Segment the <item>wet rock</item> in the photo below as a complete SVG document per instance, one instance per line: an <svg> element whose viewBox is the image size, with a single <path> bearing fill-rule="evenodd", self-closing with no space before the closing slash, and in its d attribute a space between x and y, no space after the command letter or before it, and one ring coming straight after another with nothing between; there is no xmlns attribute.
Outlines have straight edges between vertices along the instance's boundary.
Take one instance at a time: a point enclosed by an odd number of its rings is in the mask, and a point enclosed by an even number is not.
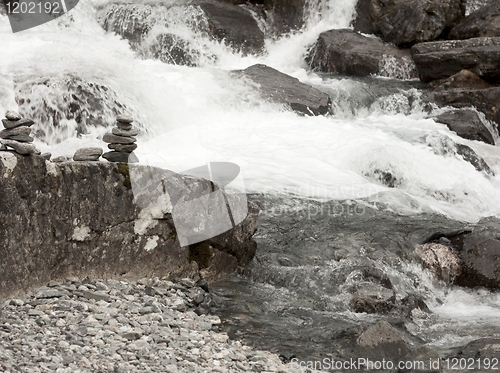
<svg viewBox="0 0 500 373"><path fill-rule="evenodd" d="M500 37L500 3L497 1L493 1L465 17L459 24L452 28L449 34L449 39L466 39L480 37Z"/></svg>
<svg viewBox="0 0 500 373"><path fill-rule="evenodd" d="M440 244L432 243L425 243L427 244L417 246L415 252L422 260L422 267L429 269L437 275L437 277L449 283L451 283L460 275L462 270L460 260L457 254L449 247Z"/></svg>
<svg viewBox="0 0 500 373"><path fill-rule="evenodd" d="M471 342L461 349L458 354L453 357L455 357L475 360L476 364L478 363L477 359L498 359L500 352L500 339L492 338L483 338ZM482 369L476 365L474 369ZM484 370L484 365L485 361L480 361L484 364L482 366Z"/></svg>
<svg viewBox="0 0 500 373"><path fill-rule="evenodd" d="M385 41L401 46L406 46L421 42L433 40L445 34L465 16L465 2L461 0L442 0L438 1L424 0L398 0L390 2L386 2L379 0L363 0L356 5L357 16L353 22L356 31L368 33L373 32Z"/></svg>
<svg viewBox="0 0 500 373"><path fill-rule="evenodd" d="M422 81L427 82L438 79L449 77L465 69L470 70L481 78L489 82L495 82L500 81L500 37L483 37L464 40L452 41L439 41L416 44L411 49L411 54L416 65L419 76Z"/></svg>
<svg viewBox="0 0 500 373"><path fill-rule="evenodd" d="M196 66L201 55L199 51L188 41L176 35L170 34L158 34L156 37L154 42L150 45L150 51L153 58L161 60L161 61L169 64L189 66Z"/></svg>
<svg viewBox="0 0 500 373"><path fill-rule="evenodd" d="M253 54L260 53L264 47L264 36L257 23L250 12L240 7L228 4L210 0L201 0L196 2L206 15L209 25L209 29L213 37L220 41L222 41L245 54Z"/></svg>
<svg viewBox="0 0 500 373"><path fill-rule="evenodd" d="M429 313L431 312L424 300L419 296L417 295L410 294L401 300L401 304L405 311L407 315L411 315L413 310L417 310Z"/></svg>
<svg viewBox="0 0 500 373"><path fill-rule="evenodd" d="M462 265L462 273L457 279L456 284L461 286L472 287L482 286L490 288L500 288L500 278L498 275L500 272L500 241L489 237L478 234L472 234L464 238L459 250L459 254Z"/></svg>
<svg viewBox="0 0 500 373"><path fill-rule="evenodd" d="M480 78L472 72L466 69L465 69L447 78L436 80L429 83L428 86L429 88L437 90L443 90L459 88L476 89L484 89L493 87L493 85Z"/></svg>
<svg viewBox="0 0 500 373"><path fill-rule="evenodd" d="M408 50L401 50L393 45L385 43L376 38L367 37L349 29L339 29L337 30L332 30L321 33L318 39L309 52L306 60L310 67L314 70L354 76L367 76L381 73L385 60L392 59L399 65L412 60Z"/></svg>
<svg viewBox="0 0 500 373"><path fill-rule="evenodd" d="M264 7L270 15L269 20L273 33L280 36L291 32L295 30L299 30L304 24L304 18L305 0L263 0ZM259 0L254 2L258 4Z"/></svg>
<svg viewBox="0 0 500 373"><path fill-rule="evenodd" d="M465 109L467 110L455 110L444 113L435 118L436 122L445 124L450 130L456 132L458 136L472 140L482 141L488 144L495 145L493 137L491 133L481 120L475 111Z"/></svg>
<svg viewBox="0 0 500 373"><path fill-rule="evenodd" d="M494 176L495 174L484 160L484 159L477 155L477 154L473 149L466 145L460 144L456 144L456 151L458 155L462 156L463 159L473 165L476 170L480 172L483 171L490 175Z"/></svg>
<svg viewBox="0 0 500 373"><path fill-rule="evenodd" d="M328 94L301 82L297 79L265 65L259 64L250 67L244 70L235 71L236 74L249 78L259 85L259 91L263 97L274 102L285 104L295 111L308 115L320 115L327 114L331 108L331 100Z"/></svg>
<svg viewBox="0 0 500 373"><path fill-rule="evenodd" d="M356 341L356 344L365 355L362 356L372 357L376 356L382 358L391 359L395 361L407 355L410 351L402 333L387 322L385 321L381 321L370 327L360 334Z"/></svg>
<svg viewBox="0 0 500 373"><path fill-rule="evenodd" d="M74 161L98 161L103 152L102 148L95 147L92 147L88 148L82 148L77 150L74 155L73 158Z"/></svg>

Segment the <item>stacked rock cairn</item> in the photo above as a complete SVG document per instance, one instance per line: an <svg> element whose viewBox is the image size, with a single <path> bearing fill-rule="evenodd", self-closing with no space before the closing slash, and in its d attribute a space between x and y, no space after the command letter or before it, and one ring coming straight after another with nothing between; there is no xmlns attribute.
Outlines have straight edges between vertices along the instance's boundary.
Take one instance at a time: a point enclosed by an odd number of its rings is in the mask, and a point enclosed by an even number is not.
<svg viewBox="0 0 500 373"><path fill-rule="evenodd" d="M0 150L6 150L9 148L13 149L16 153L23 155L31 155L35 154L40 155L40 151L32 143L35 139L30 136L31 132L31 127L34 123L34 121L30 119L25 119L15 111L8 111L5 115L6 119L2 119L2 122L5 129L0 132Z"/></svg>
<svg viewBox="0 0 500 373"><path fill-rule="evenodd" d="M108 143L108 148L112 150L103 154L102 157L111 162L130 163L135 163L139 161L135 154L133 151L137 148L136 137L138 135L139 131L132 126L133 118L125 115L119 115L116 119L116 126L112 128L112 133L106 133L103 137L104 142Z"/></svg>

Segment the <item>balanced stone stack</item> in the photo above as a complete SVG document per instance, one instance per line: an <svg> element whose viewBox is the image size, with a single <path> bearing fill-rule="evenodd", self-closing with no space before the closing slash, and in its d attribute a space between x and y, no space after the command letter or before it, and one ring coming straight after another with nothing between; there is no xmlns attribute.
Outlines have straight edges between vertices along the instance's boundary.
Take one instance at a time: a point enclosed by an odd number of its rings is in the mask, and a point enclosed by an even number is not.
<svg viewBox="0 0 500 373"><path fill-rule="evenodd" d="M0 132L0 142L2 146L0 150L7 150L9 147L19 154L24 155L40 154L40 151L31 143L35 140L30 136L31 132L30 127L34 124L33 120L21 118L23 117L16 112L12 111L8 111L5 115L7 119L2 119L2 122L5 129Z"/></svg>
<svg viewBox="0 0 500 373"><path fill-rule="evenodd" d="M103 154L102 157L111 162L131 163L135 163L139 161L135 154L132 152L137 148L136 137L138 134L138 130L134 129L132 125L133 119L131 116L119 115L117 118L116 126L112 128L112 133L106 133L103 137L104 142L108 143L108 147L111 151Z"/></svg>

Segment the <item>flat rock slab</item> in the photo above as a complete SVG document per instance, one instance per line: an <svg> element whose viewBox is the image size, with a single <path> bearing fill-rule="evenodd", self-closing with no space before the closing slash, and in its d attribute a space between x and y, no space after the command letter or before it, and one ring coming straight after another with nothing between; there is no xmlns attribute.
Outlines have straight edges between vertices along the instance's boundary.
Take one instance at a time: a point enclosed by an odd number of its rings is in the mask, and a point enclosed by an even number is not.
<svg viewBox="0 0 500 373"><path fill-rule="evenodd" d="M5 116L8 120L12 121L16 121L22 119L22 116L18 113L14 111L10 111L10 110L6 112Z"/></svg>
<svg viewBox="0 0 500 373"><path fill-rule="evenodd" d="M103 149L98 147L91 147L87 148L82 148L77 150L74 155L73 158L74 161L97 161L103 153Z"/></svg>
<svg viewBox="0 0 500 373"><path fill-rule="evenodd" d="M15 128L21 126L25 126L29 127L33 125L34 123L34 121L30 119L26 119L14 120L2 119L2 122L4 126L6 129L10 129Z"/></svg>
<svg viewBox="0 0 500 373"><path fill-rule="evenodd" d="M500 2L494 0L492 3L480 8L463 19L459 24L452 28L448 36L451 39L466 39L480 37L500 37Z"/></svg>
<svg viewBox="0 0 500 373"><path fill-rule="evenodd" d="M297 79L268 66L261 64L256 64L244 70L233 71L236 73L244 76L250 79L259 85L259 91L263 97L273 102L284 104L288 105L292 110L308 115L323 115L329 113L331 109L331 100L329 95L309 85L302 83Z"/></svg>
<svg viewBox="0 0 500 373"><path fill-rule="evenodd" d="M139 160L135 154L136 153L130 152L110 151L112 152L107 152L102 155L102 157L106 159L110 162L127 163L135 163L139 162Z"/></svg>
<svg viewBox="0 0 500 373"><path fill-rule="evenodd" d="M417 68L420 79L425 82L449 77L465 69L471 71L481 78L489 82L496 82L500 81L500 37L483 37L464 40L452 41L440 41L416 44L411 49L411 53Z"/></svg>
<svg viewBox="0 0 500 373"><path fill-rule="evenodd" d="M139 133L140 132L136 129L124 130L118 127L113 127L112 130L112 134L120 136L130 137L137 136Z"/></svg>
<svg viewBox="0 0 500 373"><path fill-rule="evenodd" d="M130 116L125 115L121 114L117 116L116 119L118 122L123 123L129 124L133 122L133 118Z"/></svg>
<svg viewBox="0 0 500 373"><path fill-rule="evenodd" d="M28 143L20 142L13 140L6 139L2 139L1 138L0 143L11 148L16 152L19 154L24 155L31 155L36 153L37 151L35 145Z"/></svg>
<svg viewBox="0 0 500 373"><path fill-rule="evenodd" d="M312 69L323 72L328 72L353 76L367 76L381 73L385 62L389 59L393 60L399 65L408 65L412 66L412 70L408 72L409 77L416 75L409 51L400 49L391 44L386 43L377 38L364 36L356 32L349 29L340 29L336 30L331 30L321 33L318 39L310 51L306 61Z"/></svg>
<svg viewBox="0 0 500 373"><path fill-rule="evenodd" d="M109 144L108 147L110 149L115 150L119 152L123 152L130 153L134 151L138 146L135 142L134 144Z"/></svg>
<svg viewBox="0 0 500 373"><path fill-rule="evenodd" d="M103 137L103 141L107 143L126 144L131 144L137 141L134 137L127 136L129 137L123 136L119 136L114 134L108 133L106 133Z"/></svg>

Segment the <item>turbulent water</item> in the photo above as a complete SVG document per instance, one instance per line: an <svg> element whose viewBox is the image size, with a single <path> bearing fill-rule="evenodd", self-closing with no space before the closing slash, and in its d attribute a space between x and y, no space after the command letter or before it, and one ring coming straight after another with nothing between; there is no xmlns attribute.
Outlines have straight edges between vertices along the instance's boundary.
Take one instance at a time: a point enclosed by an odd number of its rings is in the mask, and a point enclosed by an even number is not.
<svg viewBox="0 0 500 373"><path fill-rule="evenodd" d="M380 77L358 79L313 73L307 69L303 56L322 30L348 27L354 14L355 0L307 1L305 26L300 31L278 38L267 36L264 54L245 56L208 37L199 8L171 2L171 7L147 19L152 30L140 47L133 51L127 41L101 27L106 0L82 0L69 14L47 24L13 35L6 16L0 16L1 49L0 70L0 111L20 109L36 120L37 146L56 155L72 156L76 147L105 145L100 139L113 124L115 115L122 111L132 115L141 130L137 154L141 162L181 171L201 165L208 161L229 161L240 165L244 190L276 213L265 213L257 237L260 251L250 271L220 284L219 293L236 302L222 312L241 327L239 336L272 347L283 346L283 353L327 351L334 332L375 317L351 313L347 306L348 284L357 265L372 265L390 272L402 290L397 294L422 293L434 315L407 327L431 346L447 349L480 336L499 334L500 297L494 293L436 286L431 278L397 250L386 249L390 258L368 258L364 250L370 248L377 232L388 230L384 245L391 246L411 233L411 229L397 229L417 222L431 231L434 226L453 227L500 214L500 148L463 139L430 118L444 110L422 104L419 82L407 79L409 67L386 60ZM334 115L313 117L303 116L261 98L251 84L228 73L243 68L261 62L331 94ZM195 66L172 65L151 57L151 46L162 31L187 39ZM486 161L497 177L479 171L448 148L451 142L469 145ZM319 206L359 206L351 225L339 224L349 209L317 213ZM73 109L80 117L60 113L70 96L79 99L79 106ZM137 17L147 11L147 5L137 2ZM394 181L389 187L380 176L390 173ZM97 105L88 104L97 94L101 98ZM331 247L351 254L332 254ZM258 19L260 27L266 32L266 21ZM326 325L331 325L330 334L321 334ZM294 221L299 210L305 218ZM335 280L335 273L346 273ZM486 126L493 128L481 115Z"/></svg>

